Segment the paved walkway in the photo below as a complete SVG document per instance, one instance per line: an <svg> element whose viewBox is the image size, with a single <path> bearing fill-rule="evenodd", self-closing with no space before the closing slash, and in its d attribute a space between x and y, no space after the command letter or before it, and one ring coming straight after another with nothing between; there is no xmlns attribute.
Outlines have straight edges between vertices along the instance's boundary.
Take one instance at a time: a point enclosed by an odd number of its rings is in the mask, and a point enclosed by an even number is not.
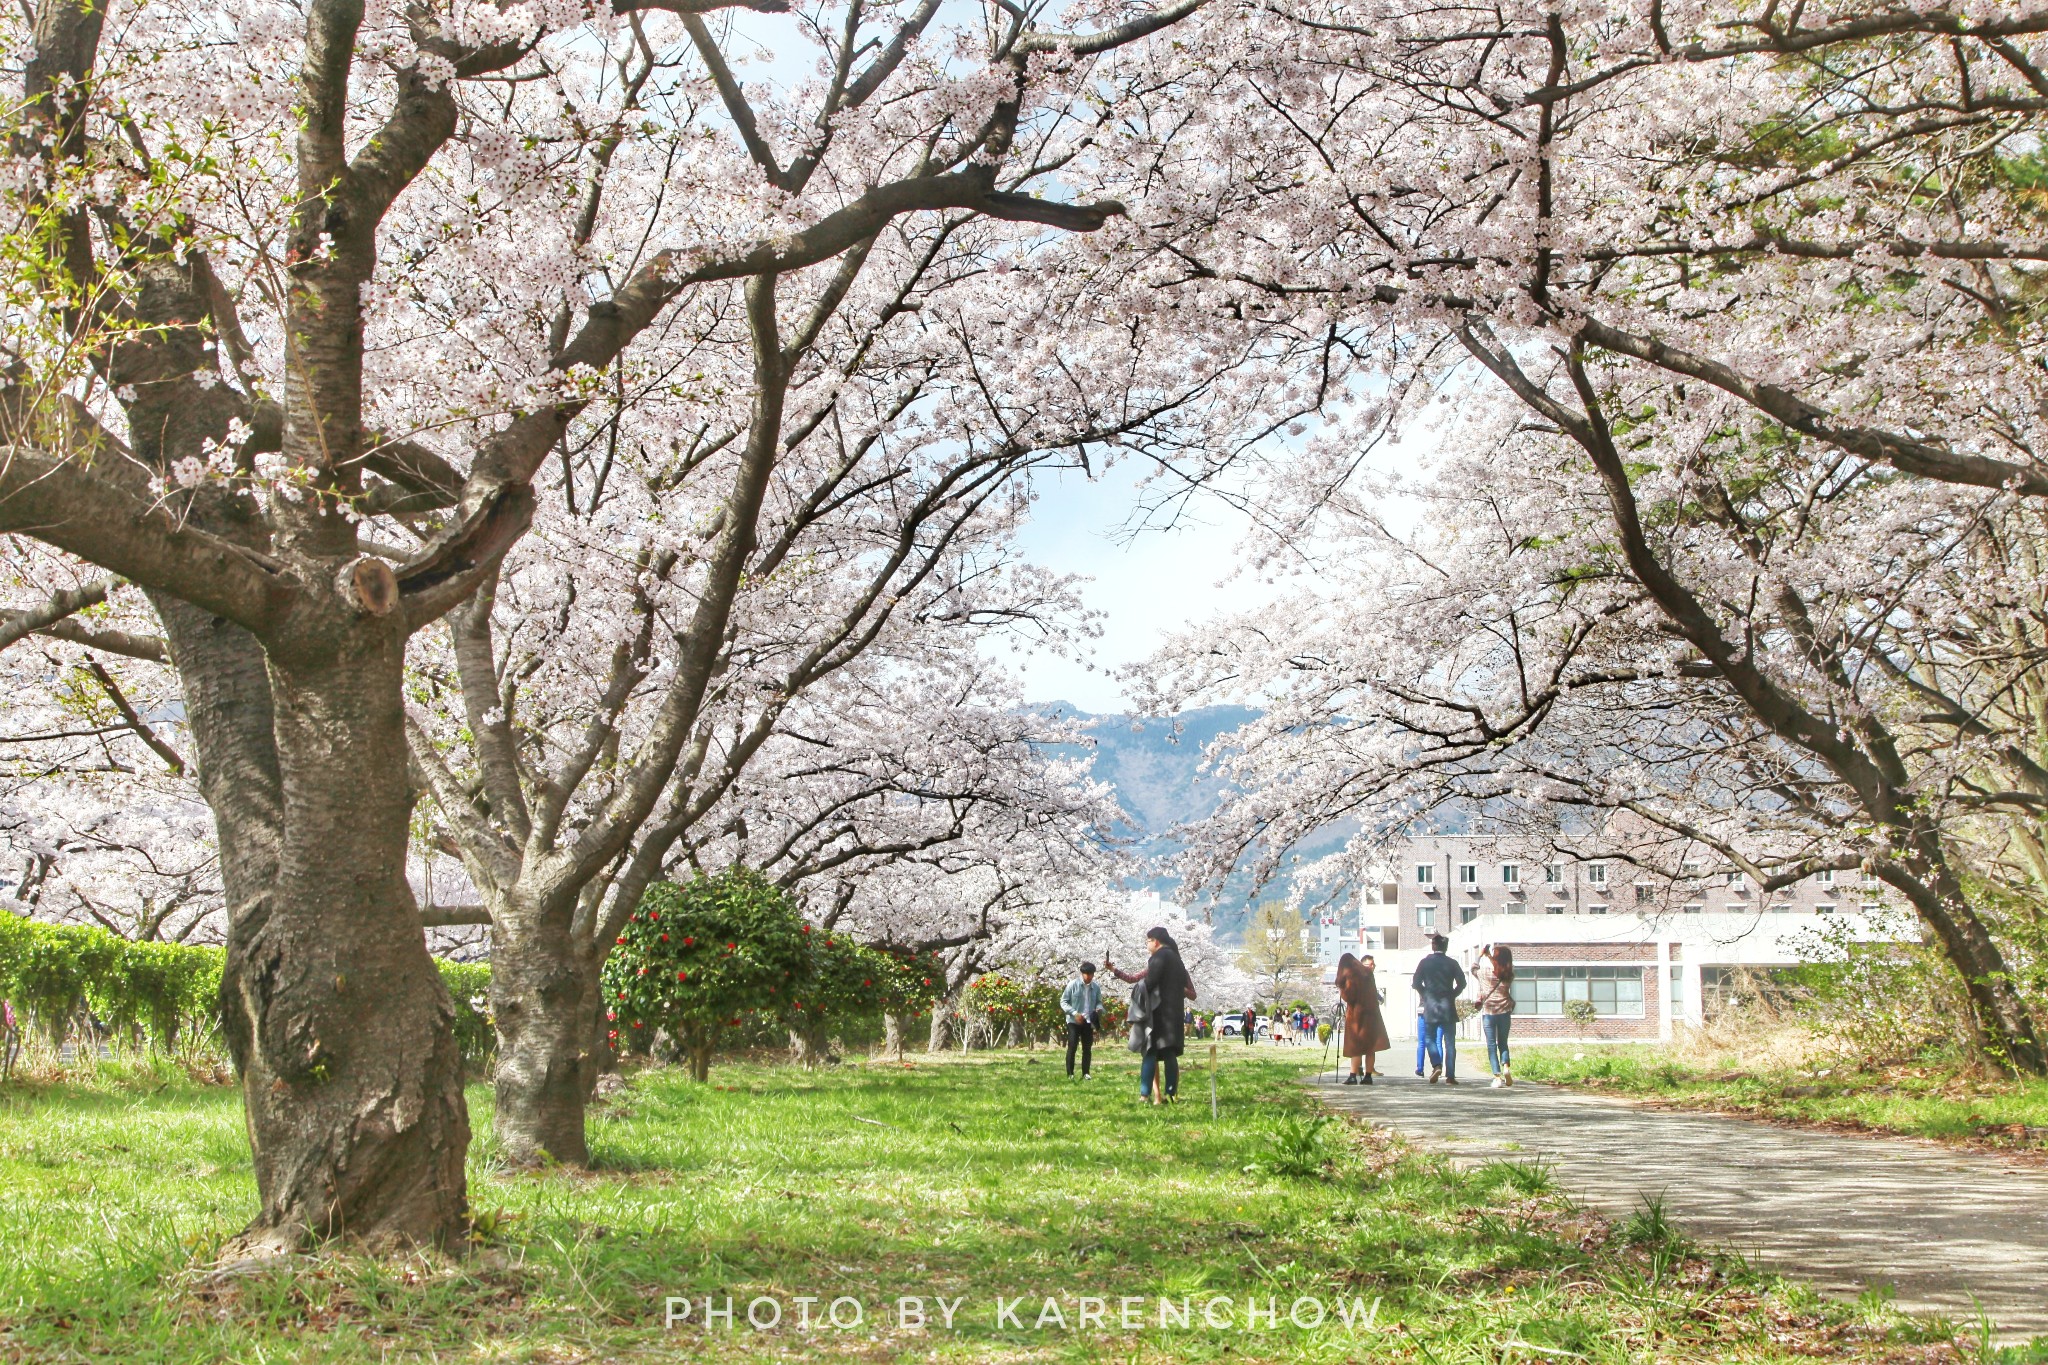
<svg viewBox="0 0 2048 1365"><path fill-rule="evenodd" d="M1610 1098L1526 1083L1502 1091L1489 1089L1482 1064L1478 1080L1449 1089L1408 1076L1382 1077L1371 1088L1332 1086L1325 1071L1316 1086L1322 1098L1464 1163L1541 1158L1553 1163L1560 1188L1600 1211L1623 1216L1655 1197L1689 1237L1747 1255L1752 1263L1807 1280L1826 1292L1852 1296L1874 1282L1894 1285L1900 1307L1973 1323L1981 1303L2003 1342L2048 1335L2048 1171L1913 1140L1846 1136L1790 1129L1733 1117L1652 1109Z"/></svg>

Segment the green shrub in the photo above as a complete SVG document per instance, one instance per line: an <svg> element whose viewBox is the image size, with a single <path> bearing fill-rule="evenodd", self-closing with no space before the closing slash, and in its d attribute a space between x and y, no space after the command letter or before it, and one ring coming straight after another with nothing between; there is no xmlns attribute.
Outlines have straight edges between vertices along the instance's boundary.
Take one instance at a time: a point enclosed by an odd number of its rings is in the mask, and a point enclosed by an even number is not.
<svg viewBox="0 0 2048 1365"><path fill-rule="evenodd" d="M1061 989L1046 981L1038 979L1022 980L996 973L977 977L966 992L964 1007L968 1015L984 1017L994 1032L1014 1021L1021 1022L1028 1032L1037 1035L1061 1031L1065 1022L1060 1003Z"/></svg>
<svg viewBox="0 0 2048 1365"><path fill-rule="evenodd" d="M160 942L132 942L98 927L51 924L0 914L0 995L37 1017L54 1041L60 1042L70 1016L82 1001L105 1024L117 1030L139 1032L149 1047L167 1052L183 1038L211 1036L218 1027L218 995L225 957L222 949Z"/></svg>
<svg viewBox="0 0 2048 1365"><path fill-rule="evenodd" d="M1574 999L1565 1001L1563 1007L1564 1014L1574 1022L1582 1026L1591 1026L1597 1018L1597 1009L1590 1000Z"/></svg>
<svg viewBox="0 0 2048 1365"><path fill-rule="evenodd" d="M490 1011L490 966L486 963L459 963L439 958L436 964L452 998L455 1012L454 1033L466 1066L474 1074L489 1074L495 1054L495 1027Z"/></svg>
<svg viewBox="0 0 2048 1365"><path fill-rule="evenodd" d="M785 893L756 871L740 868L682 883L651 886L621 932L603 973L612 1048L642 1044L657 1029L666 1028L689 1056L693 1076L703 1081L719 1034L752 1014L774 1017L802 1003L811 965L806 924Z"/></svg>
<svg viewBox="0 0 2048 1365"><path fill-rule="evenodd" d="M34 1015L53 1042L61 1043L72 1014L82 1002L103 1025L122 1034L137 1034L155 1052L198 1046L218 1036L220 1021L219 997L226 955L221 948L156 941L132 942L99 927L50 924L0 912L0 997L12 1002L18 1015ZM488 965L442 962L438 964L456 1003L456 1036L466 1060L479 1067L487 1066L494 1047L494 1032L488 1013Z"/></svg>

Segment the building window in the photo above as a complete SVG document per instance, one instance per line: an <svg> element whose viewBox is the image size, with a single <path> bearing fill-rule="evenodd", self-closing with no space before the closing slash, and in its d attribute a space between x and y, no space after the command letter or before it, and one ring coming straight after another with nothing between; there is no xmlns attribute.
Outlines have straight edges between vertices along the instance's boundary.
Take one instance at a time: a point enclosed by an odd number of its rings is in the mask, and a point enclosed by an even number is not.
<svg viewBox="0 0 2048 1365"><path fill-rule="evenodd" d="M1475 904L1469 904L1461 907L1461 923L1470 925L1479 915L1483 907Z"/></svg>
<svg viewBox="0 0 2048 1365"><path fill-rule="evenodd" d="M1514 863L1506 863L1501 866L1501 880L1504 885L1512 886L1519 885L1519 865Z"/></svg>
<svg viewBox="0 0 2048 1365"><path fill-rule="evenodd" d="M1417 921L1419 926L1424 929L1434 928L1436 911L1434 906L1425 905L1417 908Z"/></svg>
<svg viewBox="0 0 2048 1365"><path fill-rule="evenodd" d="M1586 865L1586 877L1589 882L1596 885L1604 885L1607 879L1607 869L1604 863L1591 863Z"/></svg>
<svg viewBox="0 0 2048 1365"><path fill-rule="evenodd" d="M1727 873L1726 886L1732 890L1741 891L1747 888L1744 874L1739 871L1731 871Z"/></svg>
<svg viewBox="0 0 2048 1365"><path fill-rule="evenodd" d="M1823 869L1815 874L1815 881L1822 886L1833 886L1835 879L1834 869Z"/></svg>
<svg viewBox="0 0 2048 1365"><path fill-rule="evenodd" d="M1877 887L1883 883L1873 870L1865 869L1861 874L1859 881L1863 887Z"/></svg>
<svg viewBox="0 0 2048 1365"><path fill-rule="evenodd" d="M1605 915L1607 912L1607 905L1603 902L1593 902L1587 908L1587 912L1596 915Z"/></svg>
<svg viewBox="0 0 2048 1365"><path fill-rule="evenodd" d="M1650 904L1655 899L1655 889L1653 885L1645 883L1637 883L1634 888L1636 904Z"/></svg>
<svg viewBox="0 0 2048 1365"><path fill-rule="evenodd" d="M1527 914L1527 907L1522 901L1516 900L1510 902L1506 907L1505 912L1512 915Z"/></svg>
<svg viewBox="0 0 2048 1365"><path fill-rule="evenodd" d="M1392 951L1398 950L1399 936L1397 926L1387 926L1381 931L1385 950Z"/></svg>
<svg viewBox="0 0 2048 1365"><path fill-rule="evenodd" d="M1426 863L1416 865L1415 882L1419 885L1432 885L1434 881L1434 865Z"/></svg>
<svg viewBox="0 0 2048 1365"><path fill-rule="evenodd" d="M1461 885L1476 885L1478 881L1478 869L1476 864L1459 864L1458 869L1458 880Z"/></svg>
<svg viewBox="0 0 2048 1365"><path fill-rule="evenodd" d="M1860 907L1862 914L1875 916L1882 914L1884 909L1883 904L1876 902L1865 902Z"/></svg>
<svg viewBox="0 0 2048 1365"><path fill-rule="evenodd" d="M1691 914L1698 914L1703 913L1703 905L1699 903L1687 903L1682 908L1682 913Z"/></svg>
<svg viewBox="0 0 2048 1365"><path fill-rule="evenodd" d="M1753 908L1745 903L1731 903L1724 907L1727 913L1747 913Z"/></svg>
<svg viewBox="0 0 2048 1365"><path fill-rule="evenodd" d="M1641 967L1518 966L1511 988L1517 1013L1554 1017L1563 1016L1565 1003L1571 1000L1590 1000L1597 1017L1641 1018L1644 1014L1644 975Z"/></svg>
<svg viewBox="0 0 2048 1365"><path fill-rule="evenodd" d="M1548 904L1545 909L1545 914L1556 915L1563 915L1566 911L1567 907L1562 904Z"/></svg>
<svg viewBox="0 0 2048 1365"><path fill-rule="evenodd" d="M1702 870L1702 864L1696 860L1684 860L1681 865L1681 876L1687 879L1696 879L1700 877Z"/></svg>
<svg viewBox="0 0 2048 1365"><path fill-rule="evenodd" d="M1561 885L1564 880L1564 866L1560 863L1549 863L1544 866L1544 882L1549 885Z"/></svg>

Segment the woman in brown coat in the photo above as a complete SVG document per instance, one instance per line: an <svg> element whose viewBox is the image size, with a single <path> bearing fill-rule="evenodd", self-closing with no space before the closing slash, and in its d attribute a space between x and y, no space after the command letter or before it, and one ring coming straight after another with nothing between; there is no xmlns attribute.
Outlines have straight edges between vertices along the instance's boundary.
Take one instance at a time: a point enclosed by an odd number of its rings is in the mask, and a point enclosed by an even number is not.
<svg viewBox="0 0 2048 1365"><path fill-rule="evenodd" d="M1342 1055L1350 1059L1352 1067L1343 1084L1371 1084L1376 1067L1376 1055L1390 1047L1390 1039L1383 1020L1374 970L1347 951L1341 958L1336 971L1336 987L1344 1005Z"/></svg>

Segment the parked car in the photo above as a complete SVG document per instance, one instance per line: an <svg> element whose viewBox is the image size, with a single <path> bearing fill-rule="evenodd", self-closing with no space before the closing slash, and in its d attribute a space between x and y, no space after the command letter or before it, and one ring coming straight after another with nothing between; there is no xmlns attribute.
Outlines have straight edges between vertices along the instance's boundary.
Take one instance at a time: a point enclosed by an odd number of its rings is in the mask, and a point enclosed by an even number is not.
<svg viewBox="0 0 2048 1365"><path fill-rule="evenodd" d="M1218 1037L1241 1037L1243 1032L1243 1017L1240 1011L1216 1016L1214 1035ZM1271 1021L1263 1016L1258 1019L1257 1028L1257 1038L1267 1038L1271 1036Z"/></svg>

